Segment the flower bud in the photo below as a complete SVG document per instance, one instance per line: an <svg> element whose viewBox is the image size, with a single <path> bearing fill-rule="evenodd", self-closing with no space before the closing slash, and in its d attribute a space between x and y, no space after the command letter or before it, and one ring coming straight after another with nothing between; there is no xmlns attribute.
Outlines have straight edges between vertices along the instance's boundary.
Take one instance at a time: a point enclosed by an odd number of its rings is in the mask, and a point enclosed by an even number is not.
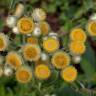
<svg viewBox="0 0 96 96"><path fill-rule="evenodd" d="M39 27L35 27L34 31L33 32L33 36L39 37L41 35L41 31Z"/></svg>
<svg viewBox="0 0 96 96"><path fill-rule="evenodd" d="M79 56L73 56L72 59L75 64L80 63L81 59L81 57Z"/></svg>
<svg viewBox="0 0 96 96"><path fill-rule="evenodd" d="M13 69L11 67L5 66L4 71L4 75L7 76L11 76L13 73Z"/></svg>
<svg viewBox="0 0 96 96"><path fill-rule="evenodd" d="M16 20L18 19L14 16L8 16L6 20L6 25L11 28L15 26L16 24Z"/></svg>
<svg viewBox="0 0 96 96"><path fill-rule="evenodd" d="M14 34L19 34L18 26L17 28L15 25L15 28L14 26L12 30Z"/></svg>
<svg viewBox="0 0 96 96"><path fill-rule="evenodd" d="M16 6L16 10L14 14L17 18L21 17L24 12L24 5L20 3Z"/></svg>

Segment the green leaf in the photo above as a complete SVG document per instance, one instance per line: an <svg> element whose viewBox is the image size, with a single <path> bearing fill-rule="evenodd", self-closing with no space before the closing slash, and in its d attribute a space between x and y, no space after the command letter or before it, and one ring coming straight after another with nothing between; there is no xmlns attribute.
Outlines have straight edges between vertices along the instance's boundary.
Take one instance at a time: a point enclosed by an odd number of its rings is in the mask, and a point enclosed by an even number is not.
<svg viewBox="0 0 96 96"><path fill-rule="evenodd" d="M91 64L94 68L96 70L95 66L96 68L96 56L94 51L88 41L86 44L86 53L84 55L85 58L88 59Z"/></svg>
<svg viewBox="0 0 96 96"><path fill-rule="evenodd" d="M13 91L8 91L10 92L5 95L8 96L13 96L15 95L11 92Z"/></svg>
<svg viewBox="0 0 96 96"><path fill-rule="evenodd" d="M95 69L94 68L88 59L87 59L83 57L83 59L81 63L81 66L83 70L84 71L86 76L89 78L95 73Z"/></svg>
<svg viewBox="0 0 96 96"><path fill-rule="evenodd" d="M31 0L29 1L33 4L39 1L37 0Z"/></svg>
<svg viewBox="0 0 96 96"><path fill-rule="evenodd" d="M29 96L37 96L35 92L33 92L28 95Z"/></svg>
<svg viewBox="0 0 96 96"><path fill-rule="evenodd" d="M57 6L54 4L50 4L46 7L48 8L48 12L51 13L55 13L56 11Z"/></svg>
<svg viewBox="0 0 96 96"><path fill-rule="evenodd" d="M0 85L0 96L7 96L5 94L5 90L3 85Z"/></svg>
<svg viewBox="0 0 96 96"><path fill-rule="evenodd" d="M93 0L83 0L83 5L86 10L90 10L88 9L93 8L94 4Z"/></svg>
<svg viewBox="0 0 96 96"><path fill-rule="evenodd" d="M87 42L87 46L86 44L87 48L87 49L85 54L82 58L81 64L80 62L82 68L85 73L85 75L89 78L91 78L95 73L96 67L95 69L96 65L96 61L95 58L96 58L94 53L92 49L88 43Z"/></svg>
<svg viewBox="0 0 96 96"><path fill-rule="evenodd" d="M63 88L57 92L57 96L88 96L88 94L86 95L80 94L82 93L77 92L69 87L65 87Z"/></svg>
<svg viewBox="0 0 96 96"><path fill-rule="evenodd" d="M62 40L64 49L66 45L66 48L68 46L68 42L69 42L68 36L63 36Z"/></svg>

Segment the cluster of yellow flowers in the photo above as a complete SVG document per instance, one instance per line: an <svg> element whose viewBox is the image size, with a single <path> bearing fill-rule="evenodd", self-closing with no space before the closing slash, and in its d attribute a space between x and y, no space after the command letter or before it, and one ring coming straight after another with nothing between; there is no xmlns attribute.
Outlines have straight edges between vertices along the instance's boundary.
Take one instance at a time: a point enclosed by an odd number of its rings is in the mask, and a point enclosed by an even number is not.
<svg viewBox="0 0 96 96"><path fill-rule="evenodd" d="M34 9L31 16L24 16L22 15L24 11L24 6L21 4L19 4L13 16L9 16L6 21L6 25L11 28L12 28L12 32L16 34L14 35L22 35L26 38L24 38L25 42L24 45L22 42L21 46L22 45L20 49L18 50L14 50L8 51L8 53L5 58L5 63L13 69L15 70L15 74L17 81L23 83L27 83L29 82L34 78L41 80L45 80L49 78L51 78L53 71L51 67L57 68L55 69L60 72L61 78L67 82L72 82L76 80L77 76L77 70L71 63L71 57L74 56L81 56L86 50L85 41L86 43L87 37L85 32L82 28L78 27L73 29L70 33L70 41L68 50L71 52L69 53L60 48L60 41L57 33L51 31L49 24L45 21L46 17L46 14L43 9L39 9L39 8ZM2 51L9 50L10 42L9 37L2 33L0 33L0 51ZM96 36L96 22L94 21L90 21L88 24L87 28L90 35L92 36Z"/></svg>
<svg viewBox="0 0 96 96"><path fill-rule="evenodd" d="M86 47L85 44L84 44L87 38L85 33L82 28L75 28L71 31L70 35L71 43L70 41L69 47L71 54L76 55L81 55L86 51Z"/></svg>

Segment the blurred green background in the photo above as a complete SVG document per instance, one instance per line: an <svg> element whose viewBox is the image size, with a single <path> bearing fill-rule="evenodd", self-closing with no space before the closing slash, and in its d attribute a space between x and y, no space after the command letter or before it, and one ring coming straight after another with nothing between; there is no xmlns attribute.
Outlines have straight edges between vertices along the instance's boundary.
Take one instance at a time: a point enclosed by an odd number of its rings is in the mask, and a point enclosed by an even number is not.
<svg viewBox="0 0 96 96"><path fill-rule="evenodd" d="M27 11L30 11L34 9L34 8L38 8L40 7L44 9L47 13L47 20L51 27L54 32L58 32L62 34L65 33L70 32L71 29L77 26L79 26L85 29L89 18L90 18L90 16L96 12L96 0L0 0L0 31L2 31L2 29L5 33L7 29L6 28L4 24L4 21L8 14L12 12L14 8L15 4L19 3L17 2L22 2L27 6L25 6ZM83 83L79 83L79 85L73 84L74 88L72 88L71 89L70 84L66 86L66 84L56 91L55 93L57 93L57 96L96 96L96 37L92 38L88 37L87 48L87 50L80 65L76 65L76 66L81 73L81 68L83 71L83 75L81 74L79 78L79 80ZM9 79L4 77L0 79L0 96L35 96L34 93L30 93L28 87L26 87L20 84L16 84L13 78L9 78ZM28 95L24 95L25 91L26 93L28 90L29 94ZM74 89L78 89L79 90L74 90ZM84 84L84 88L82 87Z"/></svg>

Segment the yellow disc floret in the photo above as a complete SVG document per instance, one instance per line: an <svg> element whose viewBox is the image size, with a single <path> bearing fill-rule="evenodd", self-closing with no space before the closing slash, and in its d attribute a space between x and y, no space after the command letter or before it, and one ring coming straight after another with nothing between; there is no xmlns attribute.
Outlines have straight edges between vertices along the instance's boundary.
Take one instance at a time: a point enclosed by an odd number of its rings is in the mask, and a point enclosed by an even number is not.
<svg viewBox="0 0 96 96"><path fill-rule="evenodd" d="M76 28L72 30L70 34L70 36L71 40L76 41L78 41L85 42L87 37L86 36L85 31L84 33L83 29L79 28Z"/></svg>
<svg viewBox="0 0 96 96"><path fill-rule="evenodd" d="M59 40L51 37L48 37L47 39L43 41L43 47L46 51L50 53L53 52L55 52L58 48L59 50L60 43L59 45Z"/></svg>
<svg viewBox="0 0 96 96"><path fill-rule="evenodd" d="M16 78L18 82L23 83L27 83L31 81L32 76L32 72L30 68L29 67L21 66L16 72Z"/></svg>
<svg viewBox="0 0 96 96"><path fill-rule="evenodd" d="M72 82L76 80L77 76L77 69L76 68L72 66L69 66L67 67L61 71L61 77L67 82Z"/></svg>
<svg viewBox="0 0 96 96"><path fill-rule="evenodd" d="M56 68L60 69L64 68L68 65L70 64L70 56L66 53L62 51L59 51L55 53L52 57L52 63Z"/></svg>
<svg viewBox="0 0 96 96"><path fill-rule="evenodd" d="M27 43L34 44L38 44L38 39L35 37L28 37L27 39Z"/></svg>
<svg viewBox="0 0 96 96"><path fill-rule="evenodd" d="M22 60L20 56L20 55L15 52L11 51L11 53L10 51L6 57L6 63L8 64L15 69L19 68L22 64Z"/></svg>
<svg viewBox="0 0 96 96"><path fill-rule="evenodd" d="M40 57L40 55L41 51L39 46L34 44L35 45L30 44L26 44L23 48L23 55L26 60L31 61L37 61Z"/></svg>
<svg viewBox="0 0 96 96"><path fill-rule="evenodd" d="M37 78L43 80L41 79L45 80L43 79L48 79L50 77L51 73L50 69L48 68L49 67L43 64L39 64L41 65L36 66L35 71L35 75Z"/></svg>
<svg viewBox="0 0 96 96"><path fill-rule="evenodd" d="M89 21L88 26L87 24L87 29L89 33L89 35L94 36L96 36L96 21Z"/></svg>
<svg viewBox="0 0 96 96"><path fill-rule="evenodd" d="M79 55L83 54L86 50L86 48L84 44L84 43L78 41L74 41L70 43L69 48L72 54Z"/></svg>
<svg viewBox="0 0 96 96"><path fill-rule="evenodd" d="M1 33L0 34L0 51L2 51L6 50L6 49L8 46L9 42L8 38L5 34Z"/></svg>
<svg viewBox="0 0 96 96"><path fill-rule="evenodd" d="M42 34L43 35L47 35L49 32L49 28L50 30L49 25L47 22L40 22L39 24Z"/></svg>
<svg viewBox="0 0 96 96"><path fill-rule="evenodd" d="M20 19L17 23L18 28L21 34L30 34L34 29L34 24L31 18L27 17L24 17Z"/></svg>

